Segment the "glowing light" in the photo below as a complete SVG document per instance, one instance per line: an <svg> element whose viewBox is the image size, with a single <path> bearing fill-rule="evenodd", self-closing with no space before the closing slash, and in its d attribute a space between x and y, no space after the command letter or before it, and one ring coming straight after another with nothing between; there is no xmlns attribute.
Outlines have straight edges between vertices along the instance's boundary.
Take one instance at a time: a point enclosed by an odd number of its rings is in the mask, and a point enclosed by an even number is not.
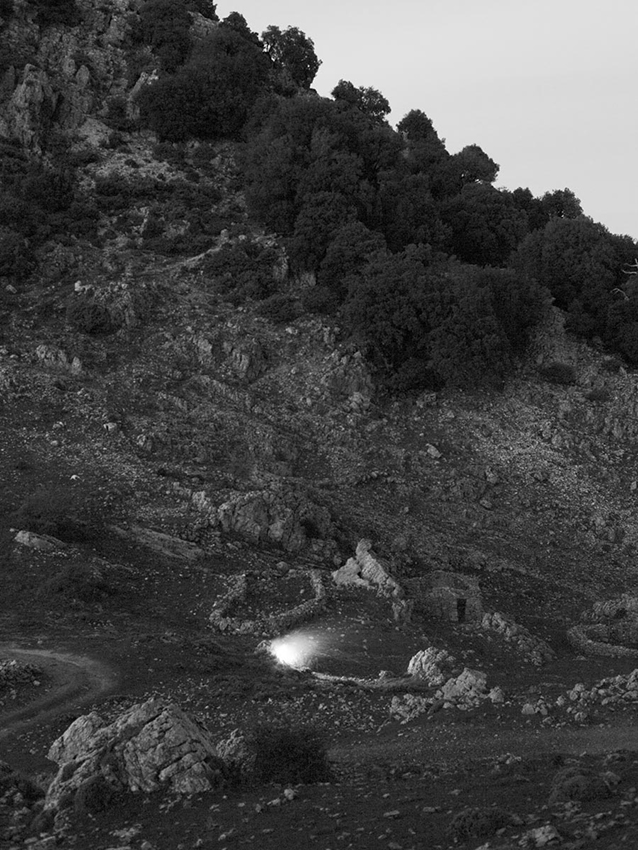
<svg viewBox="0 0 638 850"><path fill-rule="evenodd" d="M309 666L312 658L317 656L320 651L319 641L316 636L298 632L276 638L270 642L269 650L274 657L281 663L294 668L300 668Z"/></svg>

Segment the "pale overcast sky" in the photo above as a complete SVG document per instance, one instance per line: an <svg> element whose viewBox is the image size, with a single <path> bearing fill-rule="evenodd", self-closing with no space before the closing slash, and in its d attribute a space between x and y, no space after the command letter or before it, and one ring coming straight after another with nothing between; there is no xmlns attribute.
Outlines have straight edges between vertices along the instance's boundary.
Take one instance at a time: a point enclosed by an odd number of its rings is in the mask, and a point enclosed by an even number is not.
<svg viewBox="0 0 638 850"><path fill-rule="evenodd" d="M469 144L479 144L501 167L497 185L509 188L529 187L535 195L568 187L581 199L585 213L614 231L638 238L638 2L634 0L387 0L320 0L310 3L291 0L224 0L216 5L221 19L234 10L243 14L251 28L261 34L268 25L297 26L311 38L323 64L313 86L326 97L341 78L380 90L392 105L391 123L396 124L411 108L424 110L452 153Z"/></svg>

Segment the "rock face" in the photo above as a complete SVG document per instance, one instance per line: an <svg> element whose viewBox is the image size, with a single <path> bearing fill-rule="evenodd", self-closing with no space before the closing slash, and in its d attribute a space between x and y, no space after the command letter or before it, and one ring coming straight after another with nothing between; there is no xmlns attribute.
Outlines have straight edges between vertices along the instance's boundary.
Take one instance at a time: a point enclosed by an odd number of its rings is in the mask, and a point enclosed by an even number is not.
<svg viewBox="0 0 638 850"><path fill-rule="evenodd" d="M182 795L204 792L220 786L223 780L223 764L209 735L176 705L159 699L152 699L128 710L108 726L96 712L78 718L51 747L47 757L59 765L59 771L47 791L45 807L49 809L62 809L74 804L90 788L100 784L112 793L126 790L152 792L164 787Z"/></svg>
<svg viewBox="0 0 638 850"><path fill-rule="evenodd" d="M371 541L363 539L358 543L354 557L349 559L341 568L333 572L333 579L337 585L354 585L377 590L382 593L390 595L402 593L398 583L393 579L380 559L373 553Z"/></svg>
<svg viewBox="0 0 638 850"><path fill-rule="evenodd" d="M224 532L234 532L254 542L271 542L279 545L288 552L307 550L322 555L334 555L337 547L332 540L334 528L328 509L313 502L300 492L272 491L265 490L235 494L217 509L216 523Z"/></svg>
<svg viewBox="0 0 638 850"><path fill-rule="evenodd" d="M127 0L106 0L98 6L89 0L75 0L78 11L77 25L72 27L59 25L40 27L36 22L32 8L24 4L15 4L14 13L0 34L0 52L14 60L0 86L0 135L16 140L29 150L39 152L53 129L71 133L80 128L90 115L101 108L106 98L125 94L128 85L125 47L135 15Z"/></svg>

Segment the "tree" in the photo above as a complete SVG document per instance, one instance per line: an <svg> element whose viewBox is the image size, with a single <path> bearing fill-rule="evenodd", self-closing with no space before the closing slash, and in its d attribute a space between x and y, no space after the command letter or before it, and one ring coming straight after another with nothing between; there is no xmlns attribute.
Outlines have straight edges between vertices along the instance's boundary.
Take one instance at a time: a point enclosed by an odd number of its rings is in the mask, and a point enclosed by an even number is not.
<svg viewBox="0 0 638 850"><path fill-rule="evenodd" d="M350 81L340 80L336 87L331 92L333 98L340 104L357 109L365 115L377 122L384 122L391 109L388 101L378 90L368 87L355 87Z"/></svg>
<svg viewBox="0 0 638 850"><path fill-rule="evenodd" d="M547 216L547 220L554 218L577 218L583 214L582 206L580 201L570 189L567 188L545 193L540 200L541 205Z"/></svg>
<svg viewBox="0 0 638 850"><path fill-rule="evenodd" d="M397 124L397 131L404 139L406 143L406 160L411 170L421 173L428 173L434 165L449 158L444 142L439 137L430 118L420 110L412 110Z"/></svg>
<svg viewBox="0 0 638 850"><path fill-rule="evenodd" d="M499 170L499 165L486 154L478 145L473 144L465 147L451 157L452 162L458 169L461 185L478 182L491 184L495 181Z"/></svg>
<svg viewBox="0 0 638 850"><path fill-rule="evenodd" d="M324 257L328 246L336 231L348 222L354 220L356 212L345 196L336 192L323 191L305 198L304 202L296 219L292 236L288 241L288 252L294 267L303 270L316 270Z"/></svg>
<svg viewBox="0 0 638 850"><path fill-rule="evenodd" d="M514 203L509 193L503 193L488 184L477 182L465 185L459 194L444 201L440 207L442 221L450 228L451 236L448 247L451 252L464 262L484 266L503 266L512 252L527 233L527 217Z"/></svg>
<svg viewBox="0 0 638 850"><path fill-rule="evenodd" d="M189 31L191 20L183 0L146 0L140 8L141 31L144 43L148 44L159 59L162 70L171 73L177 70L187 59L191 46Z"/></svg>
<svg viewBox="0 0 638 850"><path fill-rule="evenodd" d="M214 21L219 20L216 11L216 3L211 0L187 0L186 6L187 10L201 14L202 16Z"/></svg>
<svg viewBox="0 0 638 850"><path fill-rule="evenodd" d="M282 31L278 26L269 26L261 37L276 72L281 76L284 90L289 90L288 80L292 82L294 86L304 89L309 89L319 69L321 63L316 54L313 42L302 31L295 27L289 27Z"/></svg>
<svg viewBox="0 0 638 850"><path fill-rule="evenodd" d="M341 311L342 323L390 389L401 390L449 385L470 386L502 382L525 349L531 330L544 314L548 301L547 293L534 282L509 270L482 269L453 262L430 264L426 251L411 246L402 253L391 255L376 254L351 282L347 299Z"/></svg>
<svg viewBox="0 0 638 850"><path fill-rule="evenodd" d="M450 238L450 231L441 220L437 206L430 191L430 182L428 176L422 173L404 174L397 170L384 173L380 179L377 201L379 219L378 228L385 236L389 249L393 252L402 251L408 244L427 244L436 250L444 247Z"/></svg>
<svg viewBox="0 0 638 850"><path fill-rule="evenodd" d="M552 218L543 229L529 234L523 241L512 258L513 267L533 277L550 291L558 307L568 312L568 327L583 336L604 335L608 310L612 299L611 292L618 285L621 272L617 250L613 238L603 225L595 223L592 219L582 216L577 218Z"/></svg>
<svg viewBox="0 0 638 850"><path fill-rule="evenodd" d="M187 65L181 68L173 75L165 75L143 89L139 97L140 114L143 121L159 134L160 139L174 142L194 138L206 139L239 138L250 111L260 94L267 89L269 71L268 61L258 45L249 38L245 38L237 28L220 25L214 32L198 45Z"/></svg>
<svg viewBox="0 0 638 850"><path fill-rule="evenodd" d="M332 234L332 238L326 250L317 275L317 283L331 291L337 303L341 303L345 298L350 280L361 272L362 268L376 256L386 254L386 245L383 236L370 230L359 221L352 221L343 225Z"/></svg>

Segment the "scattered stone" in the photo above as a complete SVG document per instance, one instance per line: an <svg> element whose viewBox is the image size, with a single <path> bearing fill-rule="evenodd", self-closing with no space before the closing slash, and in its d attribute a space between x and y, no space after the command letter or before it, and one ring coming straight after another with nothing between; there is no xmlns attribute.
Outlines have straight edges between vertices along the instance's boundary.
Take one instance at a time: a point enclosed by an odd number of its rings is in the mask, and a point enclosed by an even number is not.
<svg viewBox="0 0 638 850"><path fill-rule="evenodd" d="M534 666L540 666L554 659L555 654L551 648L545 641L529 632L525 627L510 620L498 612L484 614L481 623L481 627L486 630L496 632L508 642L513 644L519 652L525 656Z"/></svg>

